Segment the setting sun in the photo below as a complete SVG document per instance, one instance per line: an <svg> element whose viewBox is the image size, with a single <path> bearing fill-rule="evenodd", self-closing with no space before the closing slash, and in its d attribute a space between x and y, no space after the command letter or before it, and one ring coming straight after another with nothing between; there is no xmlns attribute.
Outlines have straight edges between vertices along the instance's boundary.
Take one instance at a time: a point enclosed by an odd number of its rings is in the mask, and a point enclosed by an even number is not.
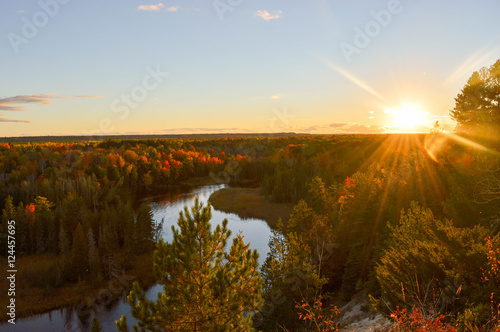
<svg viewBox="0 0 500 332"><path fill-rule="evenodd" d="M425 113L416 106L412 105L407 105L397 109L389 109L384 112L392 115L393 126L399 129L409 130L413 130L425 123Z"/></svg>

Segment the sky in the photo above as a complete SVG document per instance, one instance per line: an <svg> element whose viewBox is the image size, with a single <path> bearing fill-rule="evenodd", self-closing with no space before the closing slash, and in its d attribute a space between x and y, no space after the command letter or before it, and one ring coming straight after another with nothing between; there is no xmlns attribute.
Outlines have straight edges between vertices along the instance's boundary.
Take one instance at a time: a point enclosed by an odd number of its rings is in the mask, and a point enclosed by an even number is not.
<svg viewBox="0 0 500 332"><path fill-rule="evenodd" d="M452 130L454 125L448 114L454 106L454 99L474 71L493 64L500 57L499 0L460 1L453 0L359 0L355 1L331 0L85 0L0 1L0 136L147 134L228 133L258 133L291 132L319 134L427 131L436 120L446 129Z"/></svg>

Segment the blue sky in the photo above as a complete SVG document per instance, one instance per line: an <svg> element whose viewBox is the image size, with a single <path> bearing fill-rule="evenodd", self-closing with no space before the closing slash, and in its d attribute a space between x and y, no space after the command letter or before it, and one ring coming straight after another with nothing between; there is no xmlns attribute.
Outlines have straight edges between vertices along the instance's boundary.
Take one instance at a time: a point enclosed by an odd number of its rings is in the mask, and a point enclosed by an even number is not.
<svg viewBox="0 0 500 332"><path fill-rule="evenodd" d="M267 132L290 131L316 133L405 131L424 130L435 120L453 126L447 116L456 96L472 72L500 58L499 2L495 0L461 1L391 0L387 1L269 0L157 0L153 1L133 0L47 0L37 1L20 0L0 2L0 136L142 133L243 132ZM394 115L399 113L418 116L402 122ZM412 120L419 125L408 125Z"/></svg>

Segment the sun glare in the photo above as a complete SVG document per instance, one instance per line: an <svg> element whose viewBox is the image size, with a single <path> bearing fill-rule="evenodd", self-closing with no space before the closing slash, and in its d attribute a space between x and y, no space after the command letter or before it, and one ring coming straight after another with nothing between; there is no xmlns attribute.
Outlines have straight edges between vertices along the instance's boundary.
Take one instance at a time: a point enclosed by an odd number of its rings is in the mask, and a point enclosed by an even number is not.
<svg viewBox="0 0 500 332"><path fill-rule="evenodd" d="M398 109L389 109L384 112L388 114L392 114L393 125L395 128L410 131L417 129L420 126L424 125L425 121L425 116L423 112L417 107L412 105L413 106L404 106Z"/></svg>

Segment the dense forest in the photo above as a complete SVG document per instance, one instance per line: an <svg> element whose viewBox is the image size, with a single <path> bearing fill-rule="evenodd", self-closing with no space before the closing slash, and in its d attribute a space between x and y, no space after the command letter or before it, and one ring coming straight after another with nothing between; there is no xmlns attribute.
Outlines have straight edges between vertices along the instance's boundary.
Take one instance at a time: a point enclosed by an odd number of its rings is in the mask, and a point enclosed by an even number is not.
<svg viewBox="0 0 500 332"><path fill-rule="evenodd" d="M165 285L165 296L156 303L145 301L143 290L136 283L129 299L133 315L140 318L140 327L151 330L205 331L234 330L336 330L336 311L330 307L334 298L348 300L361 291L369 294L374 308L395 320L400 331L499 331L500 293L500 165L498 131L498 92L499 62L492 68L475 73L459 96L453 115L460 125L458 134L443 134L438 125L428 134L191 138L110 139L98 141L4 143L0 145L0 187L1 233L7 232L9 220L16 220L17 256L44 255L55 259L40 273L22 276L29 286L51 290L73 283L87 282L97 288L110 278L115 270L132 268L130 256L155 252L153 260L156 279ZM138 204L139 198L171 190L192 177L206 177L213 183L258 186L269 201L294 203L295 207L289 221L279 223L269 243L271 251L258 272L257 254L250 251L240 236L236 238L228 252L224 251L229 234L224 225L213 230L210 226L210 208L197 205L181 214L172 244L160 241L161 222L154 222L149 206ZM479 116L475 104L480 100L490 101ZM196 328L182 324L187 314ZM128 330L125 318L117 324L121 330ZM2 238L2 254L7 253L7 242ZM188 294L197 294L197 301L190 302ZM198 295L196 285L207 286ZM201 303L199 310L193 310L194 302ZM477 84L489 81L478 91ZM477 112L466 110L467 104ZM222 325L215 320L225 318Z"/></svg>

